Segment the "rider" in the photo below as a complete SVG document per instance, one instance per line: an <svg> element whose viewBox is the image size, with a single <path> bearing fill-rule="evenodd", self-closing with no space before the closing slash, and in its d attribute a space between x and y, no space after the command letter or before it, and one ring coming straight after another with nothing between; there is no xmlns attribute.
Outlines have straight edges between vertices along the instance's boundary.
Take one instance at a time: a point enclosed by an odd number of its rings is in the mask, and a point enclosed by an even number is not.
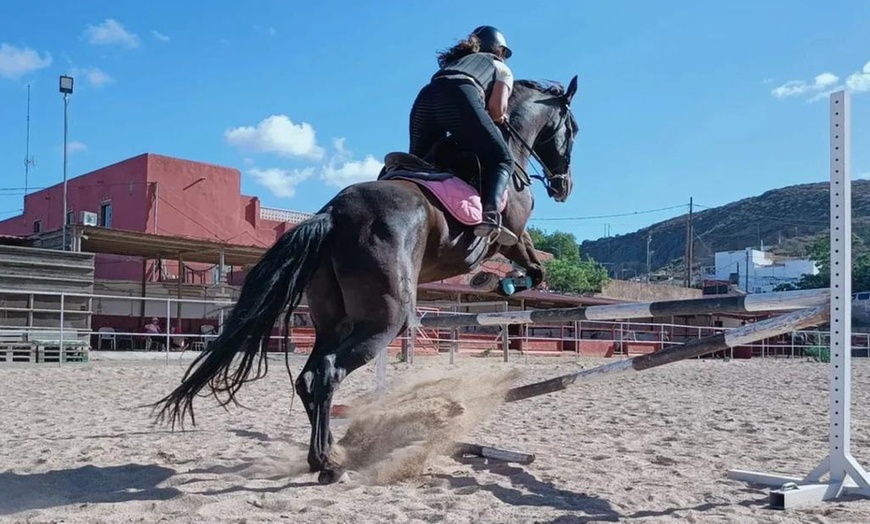
<svg viewBox="0 0 870 524"><path fill-rule="evenodd" d="M431 147L449 132L458 145L477 154L481 165L483 215L481 224L475 226L474 233L487 238L497 231L497 242L510 246L518 241L517 237L501 224L499 204L513 171L513 158L499 125L505 124L509 96L513 88L513 74L505 62L512 54L502 33L493 26L479 26L466 39L438 54L439 69L433 76L429 84L422 88L412 106L410 117L410 154L424 159Z"/></svg>

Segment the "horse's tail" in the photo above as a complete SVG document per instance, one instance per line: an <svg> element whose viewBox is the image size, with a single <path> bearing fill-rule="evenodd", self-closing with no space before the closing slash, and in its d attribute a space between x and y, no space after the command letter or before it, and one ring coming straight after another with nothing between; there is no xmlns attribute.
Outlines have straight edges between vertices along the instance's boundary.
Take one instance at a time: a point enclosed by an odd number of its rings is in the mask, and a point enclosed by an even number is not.
<svg viewBox="0 0 870 524"><path fill-rule="evenodd" d="M268 343L274 324L286 306L285 333L290 316L301 300L305 286L317 269L333 226L332 219L328 213L321 213L307 220L282 236L263 256L247 275L238 300L219 335L192 363L179 386L151 407L163 406L157 417L160 422L169 417L173 429L177 421L182 425L187 414L195 426L193 401L203 387L208 387L222 407L232 402L238 406L235 395L244 384L265 377L268 366L264 344ZM249 378L255 359L258 355L257 372L253 378ZM239 352L242 356L240 362L234 366L234 358ZM226 393L229 397L221 401L217 393Z"/></svg>

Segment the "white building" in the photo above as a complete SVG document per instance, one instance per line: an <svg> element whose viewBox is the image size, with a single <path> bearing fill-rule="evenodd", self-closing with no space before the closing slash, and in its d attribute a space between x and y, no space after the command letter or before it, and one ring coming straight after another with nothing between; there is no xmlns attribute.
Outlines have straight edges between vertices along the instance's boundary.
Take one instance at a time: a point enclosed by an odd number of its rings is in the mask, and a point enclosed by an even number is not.
<svg viewBox="0 0 870 524"><path fill-rule="evenodd" d="M818 274L818 269L814 261L804 259L780 257L776 257L769 252L748 248L744 250L720 252L715 253L715 268L706 267L704 273L706 278L733 282L740 289L750 293L763 293L772 292L776 286L787 283L797 283L804 274Z"/></svg>

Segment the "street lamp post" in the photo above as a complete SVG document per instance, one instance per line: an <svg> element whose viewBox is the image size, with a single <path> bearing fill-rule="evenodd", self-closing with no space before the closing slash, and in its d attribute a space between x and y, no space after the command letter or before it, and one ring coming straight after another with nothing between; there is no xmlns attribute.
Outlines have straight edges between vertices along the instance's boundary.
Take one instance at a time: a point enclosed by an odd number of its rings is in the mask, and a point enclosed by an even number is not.
<svg viewBox="0 0 870 524"><path fill-rule="evenodd" d="M64 125L63 148L63 203L62 226L62 250L67 251L67 227L68 205L67 178L67 160L68 150L67 146L68 128L68 105L69 95L73 93L73 85L74 81L73 77L62 75L59 79L59 91L63 94L64 106Z"/></svg>

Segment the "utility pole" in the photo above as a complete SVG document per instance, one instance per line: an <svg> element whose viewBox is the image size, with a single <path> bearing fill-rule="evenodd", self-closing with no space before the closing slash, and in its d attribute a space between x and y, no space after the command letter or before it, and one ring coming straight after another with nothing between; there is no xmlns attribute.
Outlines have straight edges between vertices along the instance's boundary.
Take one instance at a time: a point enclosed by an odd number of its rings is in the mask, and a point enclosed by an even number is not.
<svg viewBox="0 0 870 524"><path fill-rule="evenodd" d="M692 222L693 218L693 198L690 196L689 211L687 216L686 231L686 247L684 259L686 263L686 287L691 287L692 270L693 260L693 226Z"/></svg>
<svg viewBox="0 0 870 524"><path fill-rule="evenodd" d="M649 232L647 237L646 262L646 282L648 283L650 282L651 264L651 258L650 245L652 237Z"/></svg>
<svg viewBox="0 0 870 524"><path fill-rule="evenodd" d="M748 247L746 250L746 259L745 266L746 264L745 273L745 290L748 295L750 293L749 284L749 278L750 256L750 250Z"/></svg>

